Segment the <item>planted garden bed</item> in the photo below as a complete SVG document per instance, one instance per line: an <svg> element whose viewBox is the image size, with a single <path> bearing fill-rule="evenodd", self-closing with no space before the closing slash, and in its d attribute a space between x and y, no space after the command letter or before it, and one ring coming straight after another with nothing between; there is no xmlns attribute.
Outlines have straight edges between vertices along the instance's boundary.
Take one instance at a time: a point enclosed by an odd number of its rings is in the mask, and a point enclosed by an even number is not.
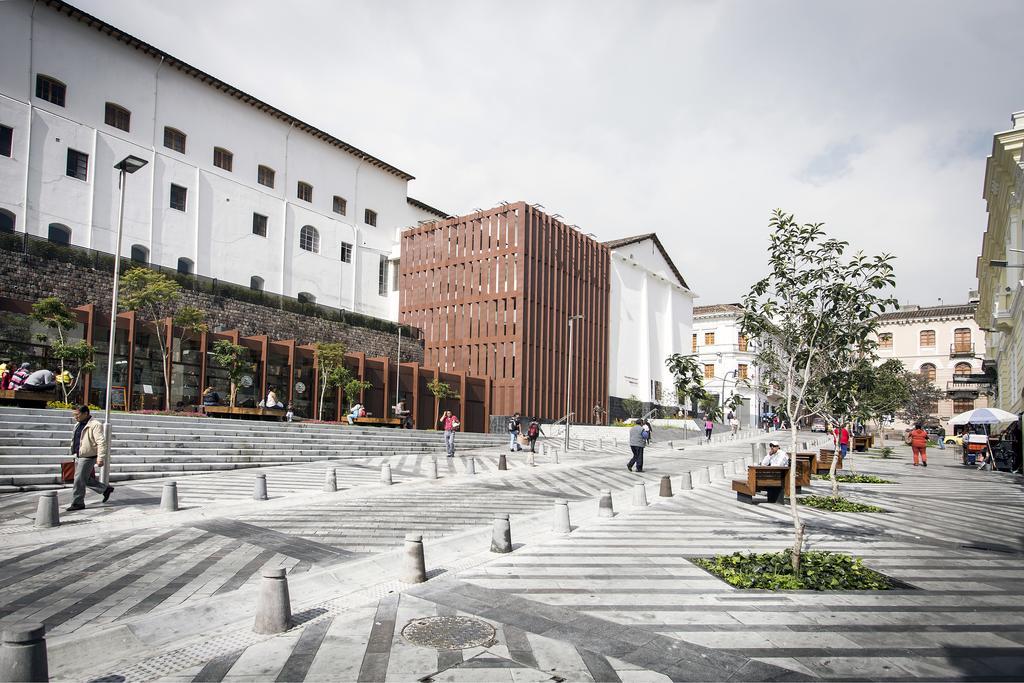
<svg viewBox="0 0 1024 683"><path fill-rule="evenodd" d="M877 506L859 503L847 499L840 496L816 496L812 495L802 497L797 500L799 504L818 509L835 512L851 512L884 513L885 509Z"/></svg>
<svg viewBox="0 0 1024 683"><path fill-rule="evenodd" d="M841 483L879 484L895 484L895 482L871 475L853 474L843 474L837 475L836 480ZM811 478L816 479L831 481L832 477L827 474L823 475L815 475Z"/></svg>
<svg viewBox="0 0 1024 683"><path fill-rule="evenodd" d="M906 586L863 565L862 560L845 554L821 551L807 551L801 555L801 571L799 577L793 574L791 562L791 550L775 553L736 553L705 558L696 558L690 561L734 587L746 589L791 590L890 590Z"/></svg>

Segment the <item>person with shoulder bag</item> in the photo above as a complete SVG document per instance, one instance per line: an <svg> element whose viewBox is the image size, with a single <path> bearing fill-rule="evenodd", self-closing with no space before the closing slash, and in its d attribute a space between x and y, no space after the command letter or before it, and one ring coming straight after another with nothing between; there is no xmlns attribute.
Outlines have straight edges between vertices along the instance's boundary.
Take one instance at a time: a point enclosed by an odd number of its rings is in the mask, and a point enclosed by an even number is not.
<svg viewBox="0 0 1024 683"><path fill-rule="evenodd" d="M75 459L75 470L72 505L65 510L68 512L85 509L84 499L87 487L102 495L103 502L107 502L114 490L113 486L105 485L95 476L95 467L104 465L104 457L107 447L103 424L92 418L88 405L81 405L74 411L74 417L77 423L72 439L71 454Z"/></svg>

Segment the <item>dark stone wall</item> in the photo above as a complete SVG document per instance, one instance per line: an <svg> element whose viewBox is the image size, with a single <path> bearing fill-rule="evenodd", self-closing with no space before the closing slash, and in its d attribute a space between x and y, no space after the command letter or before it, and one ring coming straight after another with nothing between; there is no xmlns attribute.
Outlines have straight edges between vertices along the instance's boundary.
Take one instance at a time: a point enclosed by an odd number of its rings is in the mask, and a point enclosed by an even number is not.
<svg viewBox="0 0 1024 683"><path fill-rule="evenodd" d="M398 338L396 334L364 328L219 296L184 290L179 304L195 306L207 311L207 323L212 331L238 329L243 336L267 334L272 340L296 339L299 344L339 341L345 343L349 352L364 352L368 357L389 356L394 361L397 357ZM0 263L0 296L31 302L49 296L57 296L70 306L94 304L99 312L109 316L112 278L111 274L81 266L28 255L3 253L4 258ZM402 362L423 362L423 342L402 336Z"/></svg>

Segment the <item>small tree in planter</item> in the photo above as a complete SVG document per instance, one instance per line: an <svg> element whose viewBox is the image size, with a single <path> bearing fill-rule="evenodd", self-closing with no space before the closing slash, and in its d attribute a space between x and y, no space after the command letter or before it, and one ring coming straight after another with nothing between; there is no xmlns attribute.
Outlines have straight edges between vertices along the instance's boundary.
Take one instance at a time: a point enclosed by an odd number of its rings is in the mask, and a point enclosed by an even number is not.
<svg viewBox="0 0 1024 683"><path fill-rule="evenodd" d="M31 318L56 331L57 339L51 343L51 350L60 363L58 381L65 403L69 403L79 384L82 374L96 369L93 360L95 349L84 340L68 344L65 334L78 324L75 314L57 297L46 297L32 306ZM40 335L42 342L49 341L46 335Z"/></svg>
<svg viewBox="0 0 1024 683"><path fill-rule="evenodd" d="M829 360L834 353L862 347L875 329L877 315L897 305L895 298L882 296L882 291L894 286L892 256L867 257L859 253L848 259L844 256L849 243L827 238L819 223L799 225L790 214L776 210L770 221L769 274L754 284L743 300L742 331L758 343L757 363L764 383L778 387L784 399L783 409L790 420L791 453L796 451L798 421L807 411L808 390L832 369ZM795 492L796 463L794 457L790 464L790 497L794 536L791 558L794 573L799 576L804 527L800 519Z"/></svg>
<svg viewBox="0 0 1024 683"><path fill-rule="evenodd" d="M173 279L161 273L142 267L135 267L124 273L120 278L119 303L121 307L138 312L152 324L161 356L161 364L164 383L164 409L170 410L170 369L168 345L163 320L171 317L173 326L181 327L186 335L199 333L207 329L204 320L205 312L193 306L177 306L181 296L181 286Z"/></svg>
<svg viewBox="0 0 1024 683"><path fill-rule="evenodd" d="M321 393L318 415L320 420L323 420L325 398L328 388L336 389L345 387L354 378L344 363L346 348L344 344L339 342L331 342L329 343L317 343L316 348L316 356L318 377Z"/></svg>
<svg viewBox="0 0 1024 683"><path fill-rule="evenodd" d="M643 408L643 403L634 395L632 395L628 398L622 400L623 409L629 418L639 418Z"/></svg>
<svg viewBox="0 0 1024 683"><path fill-rule="evenodd" d="M678 404L683 408L685 414L687 407L695 399L700 399L705 393L703 386L703 371L698 362L696 356L676 353L666 358L666 365L674 379L674 387Z"/></svg>
<svg viewBox="0 0 1024 683"><path fill-rule="evenodd" d="M435 416L433 428L436 430L439 419L439 408L441 400L458 398L458 393L448 384L436 377L427 384L427 388L434 397L435 401Z"/></svg>
<svg viewBox="0 0 1024 683"><path fill-rule="evenodd" d="M368 390L372 388L372 384L368 381L353 378L344 384L344 393L350 405L354 404L356 402L363 391Z"/></svg>
<svg viewBox="0 0 1024 683"><path fill-rule="evenodd" d="M896 411L898 418L910 424L924 421L931 416L936 403L942 398L943 393L937 389L929 378L923 374L914 372L906 372L903 377L907 391L903 405Z"/></svg>
<svg viewBox="0 0 1024 683"><path fill-rule="evenodd" d="M245 374L253 371L255 365L249 360L248 351L245 347L234 343L229 340L218 340L213 344L211 353L216 362L226 371L230 382L229 403L230 408L235 408L237 389L238 383Z"/></svg>

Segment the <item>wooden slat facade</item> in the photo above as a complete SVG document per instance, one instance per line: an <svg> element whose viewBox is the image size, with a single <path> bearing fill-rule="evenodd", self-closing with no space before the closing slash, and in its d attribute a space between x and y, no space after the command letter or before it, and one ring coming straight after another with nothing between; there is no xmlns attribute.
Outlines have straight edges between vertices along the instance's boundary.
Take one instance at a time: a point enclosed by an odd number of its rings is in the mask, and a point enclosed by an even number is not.
<svg viewBox="0 0 1024 683"><path fill-rule="evenodd" d="M491 378L489 414L506 415L517 412L547 420L559 419L566 412L567 318L578 313L585 317L574 325L572 403L576 423L599 423L608 406L610 251L605 246L539 210L522 202L427 224L403 232L401 246L400 321L424 330L424 367Z"/></svg>

